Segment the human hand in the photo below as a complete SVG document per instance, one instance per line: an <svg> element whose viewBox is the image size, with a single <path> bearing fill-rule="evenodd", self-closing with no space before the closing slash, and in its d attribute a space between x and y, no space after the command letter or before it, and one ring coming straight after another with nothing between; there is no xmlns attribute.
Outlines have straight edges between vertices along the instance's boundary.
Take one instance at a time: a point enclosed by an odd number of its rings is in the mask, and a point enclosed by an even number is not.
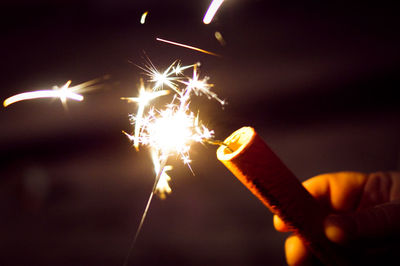
<svg viewBox="0 0 400 266"><path fill-rule="evenodd" d="M400 235L400 172L366 174L355 172L340 172L317 176L303 182L304 187L322 206L329 210L332 214L327 217L324 223L325 236L331 241L340 245L351 251L357 252L361 261L372 263L377 262L381 263L385 261L390 262L390 258L400 252L400 245L398 239ZM315 259L299 236L293 235L286 240L285 245L286 260L289 265L311 265ZM290 230L279 217L274 215L274 226L278 231L285 232Z"/></svg>

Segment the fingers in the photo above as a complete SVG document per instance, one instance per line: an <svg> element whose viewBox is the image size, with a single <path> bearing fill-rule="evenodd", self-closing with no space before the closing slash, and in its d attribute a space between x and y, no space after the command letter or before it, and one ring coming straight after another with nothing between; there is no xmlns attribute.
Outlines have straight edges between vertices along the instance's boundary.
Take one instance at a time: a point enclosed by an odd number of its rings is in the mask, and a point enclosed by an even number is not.
<svg viewBox="0 0 400 266"><path fill-rule="evenodd" d="M286 232L290 231L289 229L284 222L280 219L278 215L274 215L273 218L273 223L276 230L280 232Z"/></svg>
<svg viewBox="0 0 400 266"><path fill-rule="evenodd" d="M362 209L392 201L400 200L400 172L386 172L388 173L380 172L377 173L373 173L368 176L368 179L364 187L363 193L358 209Z"/></svg>
<svg viewBox="0 0 400 266"><path fill-rule="evenodd" d="M360 241L364 244L369 246L378 244L379 240L387 240L400 235L400 173L393 172L385 173L379 173L369 174L364 185L358 206L354 206L354 211L341 215L332 215L326 219L324 228L326 236L332 241L341 244L350 243L356 240ZM334 201L333 193L330 200ZM332 189L335 186L331 185Z"/></svg>
<svg viewBox="0 0 400 266"><path fill-rule="evenodd" d="M286 260L288 265L312 265L312 262L313 258L311 254L304 243L301 239L301 238L295 235L291 235L293 236L288 237L285 242L285 248Z"/></svg>
<svg viewBox="0 0 400 266"><path fill-rule="evenodd" d="M359 204L365 184L368 178L366 174L355 172L339 172L337 173L325 174L314 177L302 183L304 186L312 196L324 206L325 206L333 211L341 211L339 212L355 210Z"/></svg>
<svg viewBox="0 0 400 266"><path fill-rule="evenodd" d="M385 242L400 237L400 201L396 201L389 203L387 203L357 211L353 213L341 215L331 215L326 219L324 228L327 238L336 243L341 244L350 244L353 242L357 241L366 246L379 245L380 241Z"/></svg>
<svg viewBox="0 0 400 266"><path fill-rule="evenodd" d="M306 181L302 184L317 201L334 213L343 213L328 216L324 224L325 235L332 242L350 247L355 247L375 252L370 254L375 255L376 250L384 248L384 253L398 246L397 242L400 237L400 173L377 173L368 175L355 172L342 172L338 173L320 175ZM290 236L285 243L286 260L289 265L308 265L313 261L313 257L301 239L296 236ZM290 230L276 214L273 219L275 228L279 231L284 232ZM369 263L369 258L362 256L365 260Z"/></svg>
<svg viewBox="0 0 400 266"><path fill-rule="evenodd" d="M340 172L338 173L324 174L309 179L302 184L306 189L319 203L327 208L327 209L337 211L345 211L354 210L357 206L360 200L364 186L367 180L367 175L362 173L354 172ZM284 232L290 231L289 229L279 217L275 215L273 219L274 226L277 231Z"/></svg>

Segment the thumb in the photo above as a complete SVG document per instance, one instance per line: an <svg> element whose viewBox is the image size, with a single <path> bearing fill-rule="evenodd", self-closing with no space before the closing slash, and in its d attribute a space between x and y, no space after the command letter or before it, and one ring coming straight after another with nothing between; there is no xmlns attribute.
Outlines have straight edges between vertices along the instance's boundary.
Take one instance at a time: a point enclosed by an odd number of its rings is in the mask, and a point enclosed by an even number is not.
<svg viewBox="0 0 400 266"><path fill-rule="evenodd" d="M400 236L400 201L383 204L368 208L359 210L355 212L337 215L331 215L327 217L324 224L324 228L327 238L333 242L340 244L347 244L356 241L366 241L365 244L369 244L367 240L374 240L372 241L393 239Z"/></svg>

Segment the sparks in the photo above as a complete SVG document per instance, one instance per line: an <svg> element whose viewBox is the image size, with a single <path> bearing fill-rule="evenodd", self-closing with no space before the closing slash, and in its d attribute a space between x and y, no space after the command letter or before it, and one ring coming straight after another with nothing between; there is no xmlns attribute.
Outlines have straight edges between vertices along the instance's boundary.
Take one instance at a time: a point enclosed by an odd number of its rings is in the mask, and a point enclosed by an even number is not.
<svg viewBox="0 0 400 266"><path fill-rule="evenodd" d="M184 44L167 40L159 38L156 38L157 41L159 41L167 43L178 46L190 49L207 54L219 57L221 57L221 55L215 53L202 49L192 46L191 46Z"/></svg>
<svg viewBox="0 0 400 266"><path fill-rule="evenodd" d="M139 148L139 136L142 125L143 114L146 106L153 100L161 96L163 96L169 94L168 90L153 91L145 88L143 80L141 78L141 84L139 90L139 96L137 97L121 97L122 100L126 100L129 102L134 102L138 104L138 110L136 115L133 119L135 120L135 129L133 141L134 141L134 146L137 151Z"/></svg>
<svg viewBox="0 0 400 266"><path fill-rule="evenodd" d="M148 58L147 63L144 67L137 66L140 68L145 71L145 72L149 77L149 82L153 84L152 89L154 91L161 89L165 86L168 87L178 93L180 93L177 86L176 82L179 78L178 74L182 74L182 70L180 64L176 61L174 62L162 72L158 71L156 67L152 63Z"/></svg>
<svg viewBox="0 0 400 266"><path fill-rule="evenodd" d="M121 98L138 104L138 110L136 115L130 114L131 121L134 126L134 136L124 132L130 140L134 142L134 146L138 149L139 145L146 146L150 149L156 177L141 219L124 263L124 266L128 265L129 258L130 254L134 247L146 217L154 194L156 194L163 199L172 191L169 182L171 178L166 172L173 168L167 164L168 159L174 155L181 159L184 164L193 172L190 166L191 161L190 154L190 150L193 143L220 143L213 140L214 132L200 122L198 111L196 116L190 108L190 101L193 94L197 96L205 94L209 99L215 99L223 105L226 103L218 97L216 93L210 90L214 86L208 83L209 77L200 78L198 71L199 63L186 66L182 66L178 61L173 62L165 71L159 72L148 58L148 62L143 69L149 77L151 90L145 89L143 81L141 84L138 97L126 97ZM156 98L167 94L166 90L162 90L163 86L169 87L173 92L171 102L162 109L157 109L152 105L144 115L144 108L148 105L150 101ZM192 78L185 76L184 71L193 68Z"/></svg>
<svg viewBox="0 0 400 266"><path fill-rule="evenodd" d="M216 13L224 1L225 0L213 0L210 5L203 19L203 23L206 24L210 24L213 19Z"/></svg>
<svg viewBox="0 0 400 266"><path fill-rule="evenodd" d="M198 71L198 63L186 66L182 66L177 60L167 67L165 71L159 72L149 60L144 69L149 77L149 81L151 90L144 88L144 84L142 81L139 91L139 97L125 97L122 99L137 103L138 109L136 115L130 115L131 122L134 126L134 134L132 135L125 133L134 144L136 150L140 145L149 147L152 151L152 155L155 171L159 176L159 181L155 188L157 195L165 195L165 192L170 190L168 183L169 178L160 173L160 161L167 161L170 156L175 155L179 157L183 163L190 167L190 148L193 143L204 143L213 138L214 132L202 124L197 114L190 110L190 100L193 95L205 95L210 99L216 99L222 106L226 102L218 98L216 93L212 91L213 85L208 83L209 77L200 78ZM160 90L165 85L173 90L172 101L166 105L164 109L157 109L151 106L145 115L144 111L151 100L161 96L166 95L169 90ZM184 75L185 70L192 68L192 77L190 78Z"/></svg>
<svg viewBox="0 0 400 266"><path fill-rule="evenodd" d="M209 79L207 76L200 80L198 75L197 72L197 67L195 66L194 65L192 78L188 78L188 81L180 81L184 84L187 85L186 91L184 96L182 97L187 97L189 98L192 91L197 95L203 94L207 96L210 100L212 98L218 101L221 105L225 105L226 101L219 98L215 92L211 91L213 84L211 84L207 83ZM187 99L182 99L185 100L189 100Z"/></svg>
<svg viewBox="0 0 400 266"><path fill-rule="evenodd" d="M181 107L180 105L172 104L165 109L157 112L152 112L144 119L141 133L137 141L143 145L147 145L158 151L160 159L165 159L174 154L178 155L185 164L189 164L191 160L189 155L190 147L193 142L201 142L206 139L212 138L213 132L204 127L199 125L199 122L195 115L189 110L188 105Z"/></svg>
<svg viewBox="0 0 400 266"><path fill-rule="evenodd" d="M167 194L171 193L171 189L168 182L172 179L171 178L166 172L172 170L173 167L169 165L165 165L162 169L161 166L162 162L160 162L159 157L156 151L152 150L151 154L154 167L155 174L160 176L158 181L157 184L156 189L158 192L158 194L161 199L165 199L166 195Z"/></svg>

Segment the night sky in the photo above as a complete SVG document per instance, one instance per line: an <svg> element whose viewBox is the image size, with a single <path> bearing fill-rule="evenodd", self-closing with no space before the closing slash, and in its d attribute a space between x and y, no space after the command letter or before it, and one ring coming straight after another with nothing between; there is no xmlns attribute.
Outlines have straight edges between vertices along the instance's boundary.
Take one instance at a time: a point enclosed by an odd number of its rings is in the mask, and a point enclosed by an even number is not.
<svg viewBox="0 0 400 266"><path fill-rule="evenodd" d="M241 126L252 126L301 181L321 173L350 170L366 172L400 170L400 107L398 93L400 86L400 41L398 13L393 1L284 1L226 0L210 25L204 25L202 20L210 1L59 0L18 1L4 0L0 3L0 100L22 92L61 86L70 79L73 85L109 75L101 88L86 93L84 102L69 101L65 110L59 100L41 99L16 103L0 110L0 265L123 265L154 180L151 158L145 148L137 153L121 130L132 131L127 114L136 112L136 106L120 100L120 96L136 96L140 77L145 77L138 65L143 65L147 56L160 71L178 59L184 64L201 63L200 72L202 76L209 76L215 92L229 103L223 108L216 102L203 97L193 101L204 123L215 131L216 139L223 139ZM172 159L172 193L164 200L155 198L139 239L131 256L129 265L285 265L283 246L286 235L274 231L271 213L215 158L216 146L198 144L192 147L192 167L194 174L178 160ZM156 37L184 43L221 54L221 58L155 41ZM224 47L213 37L217 30L227 42ZM140 17L144 11L149 11L145 24L140 24Z"/></svg>

